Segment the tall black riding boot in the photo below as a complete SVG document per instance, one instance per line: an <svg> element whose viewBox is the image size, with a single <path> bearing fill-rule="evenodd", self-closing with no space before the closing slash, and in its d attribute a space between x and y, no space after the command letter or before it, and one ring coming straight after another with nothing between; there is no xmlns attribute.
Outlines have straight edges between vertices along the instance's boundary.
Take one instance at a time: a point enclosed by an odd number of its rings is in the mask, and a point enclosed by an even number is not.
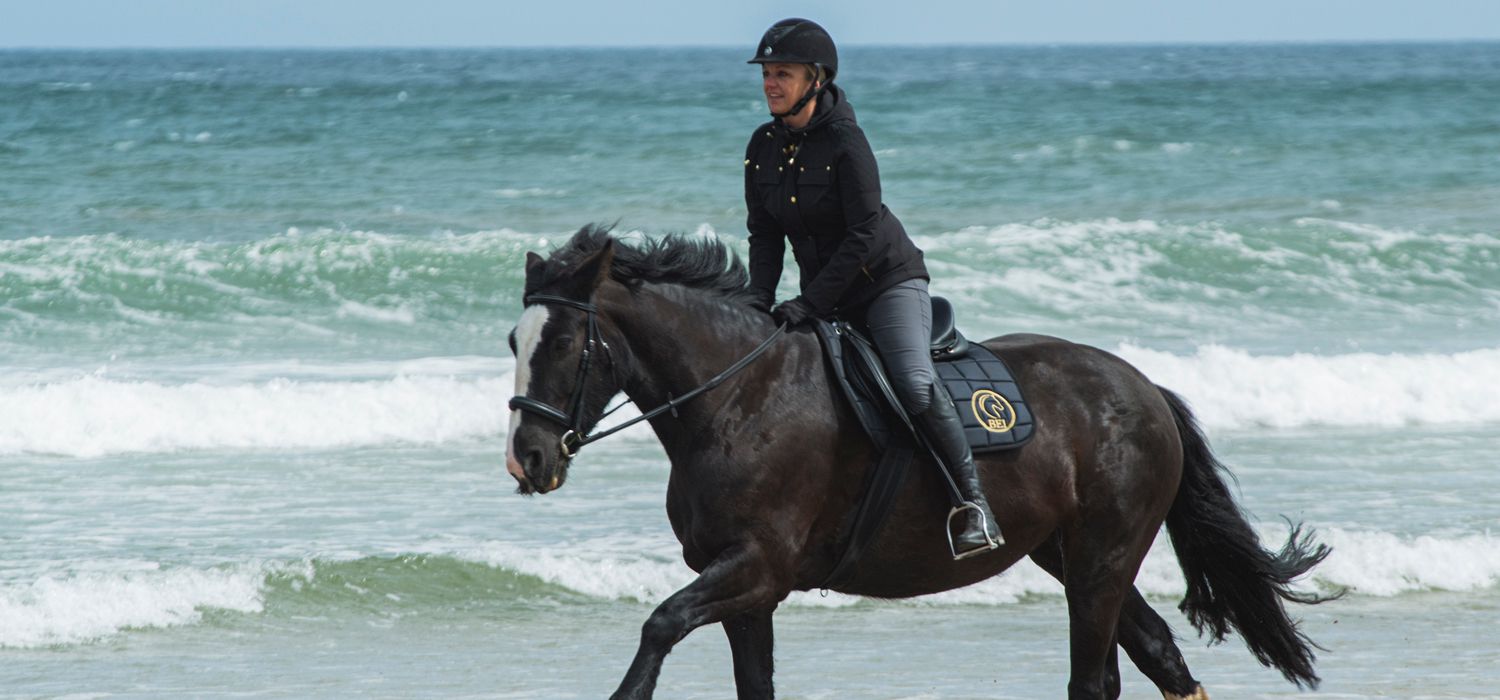
<svg viewBox="0 0 1500 700"><path fill-rule="evenodd" d="M917 419L956 483L961 496L966 503L958 512L963 529L952 540L955 559L962 559L994 549L1005 543L983 492L961 420L950 396L940 383L934 383L932 403Z"/></svg>

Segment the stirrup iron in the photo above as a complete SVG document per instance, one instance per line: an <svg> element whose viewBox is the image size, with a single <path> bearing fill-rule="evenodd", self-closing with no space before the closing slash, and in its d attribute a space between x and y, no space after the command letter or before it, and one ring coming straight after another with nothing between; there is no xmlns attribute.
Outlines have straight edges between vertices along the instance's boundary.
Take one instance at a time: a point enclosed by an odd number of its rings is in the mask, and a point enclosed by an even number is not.
<svg viewBox="0 0 1500 700"><path fill-rule="evenodd" d="M948 515L945 527L950 548L950 552L955 560L962 560L976 556L998 548L1001 543L995 538L990 536L988 530L988 523L983 511L974 502L966 501L961 504L952 508ZM967 510L972 510L978 513L981 531L986 540L986 545L961 552L957 551L953 536L952 524L954 517Z"/></svg>

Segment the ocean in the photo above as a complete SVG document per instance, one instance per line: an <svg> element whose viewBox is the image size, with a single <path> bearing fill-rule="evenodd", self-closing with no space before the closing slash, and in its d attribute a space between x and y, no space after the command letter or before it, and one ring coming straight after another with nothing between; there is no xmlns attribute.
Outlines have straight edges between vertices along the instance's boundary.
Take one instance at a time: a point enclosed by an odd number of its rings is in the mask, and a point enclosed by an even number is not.
<svg viewBox="0 0 1500 700"><path fill-rule="evenodd" d="M639 426L589 448L560 492L522 499L503 465L515 365L504 340L518 318L525 252L545 252L586 223L612 223L621 239L666 235L714 236L745 252L742 160L746 138L767 117L746 49L0 51L0 698L373 697L598 698L614 690L654 604L691 579L663 513L668 465L650 430ZM926 253L935 292L953 300L970 339L1023 331L1054 334L1114 351L1193 404L1267 542L1279 544L1291 521L1305 521L1334 552L1301 587L1346 597L1296 612L1319 651L1324 697L1500 697L1500 159L1500 43L846 48L839 77L879 158L886 201ZM787 699L1056 698L1067 685L1067 614L1060 587L1029 563L973 588L902 602L795 593L777 614L778 692ZM1184 583L1163 537L1136 582L1178 633L1189 665L1214 698L1290 698L1297 689L1256 662L1236 638L1208 647L1175 609ZM695 631L666 662L658 698L730 697L729 651L720 630ZM1158 697L1148 680L1124 662L1124 698Z"/></svg>

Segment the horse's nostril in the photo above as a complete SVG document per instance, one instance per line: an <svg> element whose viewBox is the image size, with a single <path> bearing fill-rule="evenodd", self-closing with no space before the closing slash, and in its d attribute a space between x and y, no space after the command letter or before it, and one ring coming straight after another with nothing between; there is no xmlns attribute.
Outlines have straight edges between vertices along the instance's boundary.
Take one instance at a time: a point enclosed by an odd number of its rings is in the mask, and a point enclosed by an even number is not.
<svg viewBox="0 0 1500 700"><path fill-rule="evenodd" d="M545 482L542 477L543 463L541 451L537 449L528 449L521 454L521 464L523 472L532 485L540 489L545 487Z"/></svg>

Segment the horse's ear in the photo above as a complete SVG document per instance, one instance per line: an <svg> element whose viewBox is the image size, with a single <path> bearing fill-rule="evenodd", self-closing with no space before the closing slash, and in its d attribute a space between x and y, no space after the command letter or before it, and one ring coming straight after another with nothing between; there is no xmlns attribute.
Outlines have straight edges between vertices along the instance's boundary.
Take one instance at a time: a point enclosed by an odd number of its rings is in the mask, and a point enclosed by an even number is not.
<svg viewBox="0 0 1500 700"><path fill-rule="evenodd" d="M580 288L576 290L581 294L591 295L610 275L614 252L614 239L608 239L601 249L580 264L574 278Z"/></svg>
<svg viewBox="0 0 1500 700"><path fill-rule="evenodd" d="M545 259L533 252L528 251L526 255L525 272L526 287L529 292L534 284L539 283L542 275L545 264Z"/></svg>

